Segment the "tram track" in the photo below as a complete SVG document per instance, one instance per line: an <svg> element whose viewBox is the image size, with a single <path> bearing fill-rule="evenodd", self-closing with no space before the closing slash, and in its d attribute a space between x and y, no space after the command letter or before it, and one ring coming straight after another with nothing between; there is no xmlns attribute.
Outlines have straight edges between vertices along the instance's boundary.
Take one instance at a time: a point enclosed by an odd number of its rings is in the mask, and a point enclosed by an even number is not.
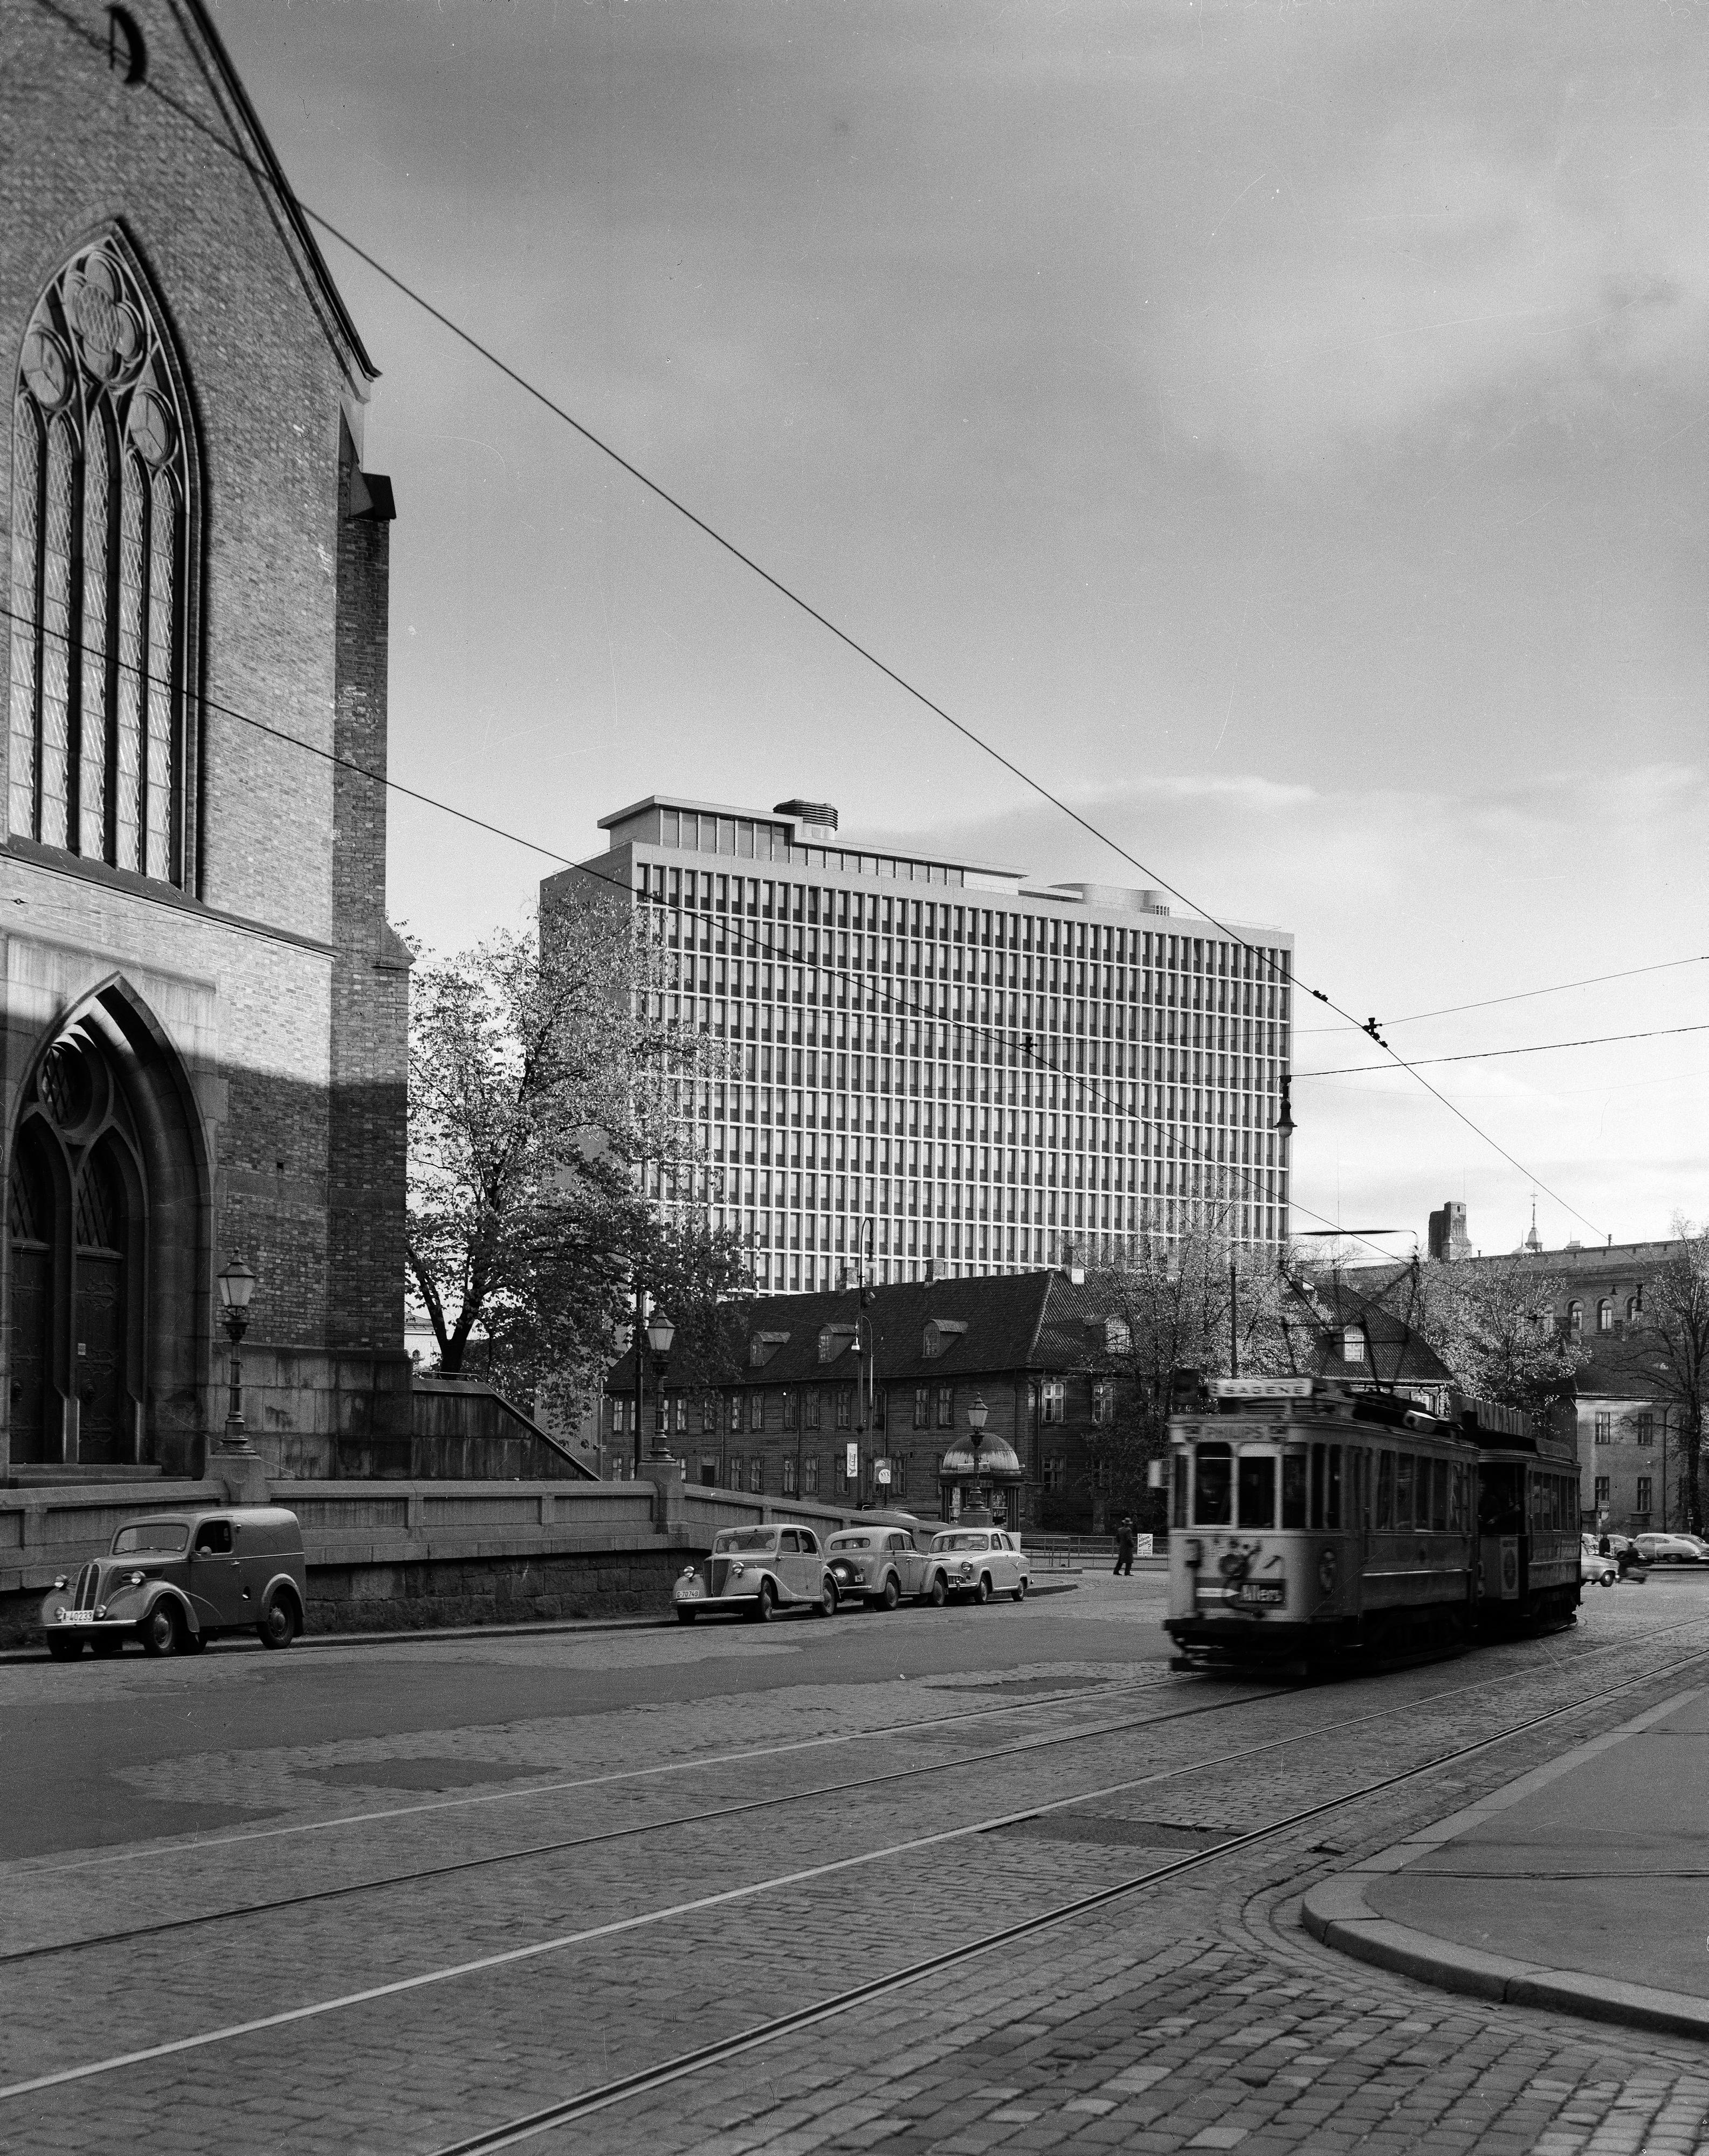
<svg viewBox="0 0 1709 2156"><path fill-rule="evenodd" d="M1228 1768L1279 1750L1423 1707L1477 1687L1462 1687L1279 1736L1211 1758L1156 1770L713 1892L225 2026L167 2041L0 2087L0 2102L99 2077L614 1939L920 1853L1159 1784ZM1478 1755L1642 1685L1657 1683L1709 1659L1709 1645L1659 1667L1643 1671L1408 1767L1103 1887L647 2069L595 2087L436 2153L438 2156L465 2156L509 2146L849 2010L963 1963L1279 1836L1311 1821ZM981 1753L953 1764L975 1764L993 1755ZM1254 1696L1224 1704L1252 1705ZM1284 1697L1274 1686L1263 1697Z"/></svg>
<svg viewBox="0 0 1709 2156"><path fill-rule="evenodd" d="M1709 1660L1708 1648L1516 1722L1509 1727L1293 1811L1202 1850L1183 1855L893 1971L625 2076L618 2076L435 2149L430 2156L492 2156L807 2030L967 1964L1269 1842L1355 1804L1403 1787L1600 1702ZM970 1831L988 1833L1013 1820L979 1824ZM1040 1816L1057 1804L1014 1815L1017 1820Z"/></svg>
<svg viewBox="0 0 1709 2156"><path fill-rule="evenodd" d="M779 1790L665 1817L407 1868L373 1876L0 1952L0 1969L178 1933L196 1932L497 1868L865 1792L1102 1739L1126 1737L1321 1688L1308 1683L1270 1683L1259 1688L1136 1720L1125 1719L1022 1738L1014 1743L797 1789ZM705 1767L750 1762L826 1744L892 1738L1042 1707L1175 1688L1192 1679L1171 1678L1054 1694L1037 1701L1009 1702L915 1722L686 1763L676 1763L498 1795L543 1795L641 1779L688 1763ZM1473 1680L1472 1684L1384 1707L1329 1725L1331 1732L1427 1707L1474 1690L1512 1681L1528 1671L1506 1671ZM1708 1620L1691 1619L1652 1637L1663 1637ZM397 1815L389 1812L325 1824L346 1824ZM403 1815L444 1807L400 1807ZM1276 1741L1284 1744L1303 1741L1304 1732ZM191 1845L199 1854L219 1841ZM1599 1646L1584 1650L1587 1656L1608 1650Z"/></svg>
<svg viewBox="0 0 1709 2156"><path fill-rule="evenodd" d="M12 1876L33 1880L185 1857L203 1860L211 1851L553 1796L579 1794L591 1789L894 1738L995 1718L1032 1713L1085 1701L1181 1688L1195 1680L1161 1667L1155 1676L1103 1682L1023 1700L996 1702L954 1713L820 1734L726 1753L696 1755L589 1775L382 1808L115 1851L55 1863L33 1862L18 1867Z"/></svg>

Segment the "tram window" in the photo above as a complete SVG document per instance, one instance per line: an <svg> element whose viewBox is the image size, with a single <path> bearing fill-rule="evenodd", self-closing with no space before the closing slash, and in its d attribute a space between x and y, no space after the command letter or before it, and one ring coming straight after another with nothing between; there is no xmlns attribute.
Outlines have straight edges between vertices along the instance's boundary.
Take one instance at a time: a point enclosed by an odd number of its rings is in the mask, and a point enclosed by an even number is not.
<svg viewBox="0 0 1709 2156"><path fill-rule="evenodd" d="M1274 1455L1242 1455L1238 1469L1238 1523L1242 1528L1273 1529L1275 1524L1275 1460Z"/></svg>
<svg viewBox="0 0 1709 2156"><path fill-rule="evenodd" d="M1454 1462L1452 1466L1449 1525L1453 1531L1464 1533L1467 1525L1465 1499L1466 1470L1463 1463Z"/></svg>
<svg viewBox="0 0 1709 2156"><path fill-rule="evenodd" d="M1341 1523L1341 1508L1342 1448L1332 1445L1328 1450L1328 1473L1325 1525L1329 1530L1338 1530Z"/></svg>
<svg viewBox="0 0 1709 2156"><path fill-rule="evenodd" d="M1198 1449L1196 1460L1194 1515L1196 1524L1205 1526L1227 1526L1231 1522L1233 1458L1227 1444L1203 1444Z"/></svg>
<svg viewBox="0 0 1709 2156"><path fill-rule="evenodd" d="M1397 1529L1403 1531L1413 1527L1414 1517L1415 1460L1412 1455L1402 1454L1397 1455L1394 1522Z"/></svg>
<svg viewBox="0 0 1709 2156"><path fill-rule="evenodd" d="M1312 1445L1311 1452L1310 1524L1315 1531L1323 1526L1326 1446L1320 1443Z"/></svg>
<svg viewBox="0 0 1709 2156"><path fill-rule="evenodd" d="M1288 1452L1284 1455L1282 1491L1282 1525L1284 1529L1303 1529L1305 1526L1309 1463L1304 1449Z"/></svg>
<svg viewBox="0 0 1709 2156"><path fill-rule="evenodd" d="M1187 1511L1189 1457L1183 1450L1176 1454L1173 1463L1173 1487L1171 1512L1171 1527L1183 1529L1187 1525Z"/></svg>
<svg viewBox="0 0 1709 2156"><path fill-rule="evenodd" d="M1432 1514L1434 1529L1439 1532L1447 1530L1449 1523L1449 1490L1450 1461L1439 1459L1434 1462L1433 1474L1434 1486Z"/></svg>
<svg viewBox="0 0 1709 2156"><path fill-rule="evenodd" d="M1376 1527L1378 1532L1390 1530L1394 1526L1394 1485L1395 1455L1385 1450L1378 1455L1376 1515Z"/></svg>

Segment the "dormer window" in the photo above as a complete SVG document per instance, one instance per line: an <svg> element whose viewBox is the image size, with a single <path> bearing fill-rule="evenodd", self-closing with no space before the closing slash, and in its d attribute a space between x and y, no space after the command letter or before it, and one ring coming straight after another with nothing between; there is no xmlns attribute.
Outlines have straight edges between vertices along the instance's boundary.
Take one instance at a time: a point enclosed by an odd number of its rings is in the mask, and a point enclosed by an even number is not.
<svg viewBox="0 0 1709 2156"><path fill-rule="evenodd" d="M924 1327L922 1357L928 1360L937 1359L950 1351L967 1331L965 1322L934 1318Z"/></svg>
<svg viewBox="0 0 1709 2156"><path fill-rule="evenodd" d="M818 1359L821 1364L833 1360L852 1344L857 1337L857 1327L851 1323L828 1324L821 1328L818 1338Z"/></svg>
<svg viewBox="0 0 1709 2156"><path fill-rule="evenodd" d="M1131 1345L1130 1328L1126 1320L1118 1317L1106 1317L1104 1325L1105 1353L1113 1356L1125 1355L1130 1352Z"/></svg>
<svg viewBox="0 0 1709 2156"><path fill-rule="evenodd" d="M1342 1358L1346 1363L1363 1363L1366 1359L1366 1340L1362 1328L1351 1326L1344 1328L1341 1337L1341 1348Z"/></svg>
<svg viewBox="0 0 1709 2156"><path fill-rule="evenodd" d="M787 1343L790 1337L789 1331L778 1332L761 1332L751 1336L749 1345L749 1363L752 1368L762 1368L769 1362L780 1347Z"/></svg>

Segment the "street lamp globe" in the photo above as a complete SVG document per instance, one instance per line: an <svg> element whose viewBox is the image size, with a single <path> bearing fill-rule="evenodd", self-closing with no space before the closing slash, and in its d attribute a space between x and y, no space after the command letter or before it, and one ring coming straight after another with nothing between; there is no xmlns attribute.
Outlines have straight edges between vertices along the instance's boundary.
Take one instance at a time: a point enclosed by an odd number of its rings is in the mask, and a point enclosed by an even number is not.
<svg viewBox="0 0 1709 2156"><path fill-rule="evenodd" d="M236 1258L230 1260L217 1276L217 1285L221 1307L225 1310L244 1312L249 1307L256 1282L256 1276L242 1259Z"/></svg>
<svg viewBox="0 0 1709 2156"><path fill-rule="evenodd" d="M982 1397L976 1394L966 1410L967 1420L974 1436L974 1443L981 1442L981 1435L988 1418L988 1409Z"/></svg>
<svg viewBox="0 0 1709 2156"><path fill-rule="evenodd" d="M649 1346L654 1356L661 1360L668 1357L673 1343L676 1329L672 1322L662 1311L656 1309L647 1321L646 1330Z"/></svg>

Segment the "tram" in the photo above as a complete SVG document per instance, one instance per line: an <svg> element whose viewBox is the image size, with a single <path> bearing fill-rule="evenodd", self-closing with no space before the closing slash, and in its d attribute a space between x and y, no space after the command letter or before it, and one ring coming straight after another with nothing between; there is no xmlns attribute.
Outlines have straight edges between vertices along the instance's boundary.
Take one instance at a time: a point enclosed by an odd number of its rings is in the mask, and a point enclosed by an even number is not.
<svg viewBox="0 0 1709 2156"><path fill-rule="evenodd" d="M1257 1378L1217 1380L1171 1423L1169 1633L1176 1647L1176 1668L1262 1667L1279 1675L1304 1675L1454 1650L1493 1632L1571 1624L1580 1597L1577 1451L1516 1411L1465 1399L1445 1419L1401 1398L1325 1378Z"/></svg>

